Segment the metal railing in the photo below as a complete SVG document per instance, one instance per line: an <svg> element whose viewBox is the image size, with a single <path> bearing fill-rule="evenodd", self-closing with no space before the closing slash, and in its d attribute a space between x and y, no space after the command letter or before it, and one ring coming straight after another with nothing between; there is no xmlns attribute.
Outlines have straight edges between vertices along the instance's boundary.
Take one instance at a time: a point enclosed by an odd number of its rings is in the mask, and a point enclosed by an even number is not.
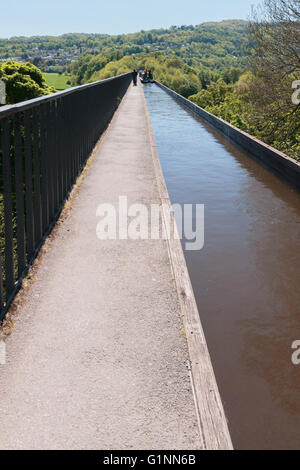
<svg viewBox="0 0 300 470"><path fill-rule="evenodd" d="M107 126L126 91L131 80L131 74L125 74L118 77L73 88L40 98L0 108L0 320L3 318L32 262L37 254L45 238L52 228L77 177L81 172L97 141Z"/></svg>

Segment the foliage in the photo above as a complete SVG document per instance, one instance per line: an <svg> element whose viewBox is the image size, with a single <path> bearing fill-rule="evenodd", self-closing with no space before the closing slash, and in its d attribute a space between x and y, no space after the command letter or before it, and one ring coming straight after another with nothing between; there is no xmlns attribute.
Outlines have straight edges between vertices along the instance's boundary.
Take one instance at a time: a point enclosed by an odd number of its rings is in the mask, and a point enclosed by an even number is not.
<svg viewBox="0 0 300 470"><path fill-rule="evenodd" d="M105 67L105 66L109 61L109 59L101 54L96 56L92 55L83 55L73 64L72 73L73 73L72 82L75 85L80 85L89 82L92 75L96 72L100 70Z"/></svg>
<svg viewBox="0 0 300 470"><path fill-rule="evenodd" d="M116 36L107 36L101 39L101 47L98 54L95 48L92 53L84 54L72 66L73 84L80 84L90 81L91 76L110 62L116 62L125 57L131 57L135 60L140 57L144 58L146 54L162 54L166 57L172 59L176 56L189 66L197 70L203 87L217 78L220 74L228 69L235 68L243 69L246 64L246 55L250 53L249 42L247 38L247 23L239 20L233 20L216 23L206 23L196 26L171 27L170 29L159 29L145 32Z"/></svg>
<svg viewBox="0 0 300 470"><path fill-rule="evenodd" d="M65 70L69 68L72 60L78 59L82 56L96 56L105 57L107 62L119 60L124 56L158 52L171 55L175 53L179 57L183 59L190 66L219 71L236 66L243 67L246 63L245 55L249 49L249 42L247 36L247 22L238 20L206 23L195 26L174 26L168 29L157 29L149 31L141 31L136 33L111 36L100 34L67 34L57 37L46 36L29 38L23 37L16 37L8 39L0 39L0 59L18 58L18 60L30 60L44 71L61 67ZM80 80L87 77L82 76Z"/></svg>
<svg viewBox="0 0 300 470"><path fill-rule="evenodd" d="M264 0L263 5L254 10L252 20L249 25L249 32L250 38L253 44L253 52L251 63L254 70L265 77L274 76L281 78L294 73L300 70L300 4L299 0Z"/></svg>
<svg viewBox="0 0 300 470"><path fill-rule="evenodd" d="M254 133L254 131L249 122L249 104L250 100L249 93L249 85L253 79L252 74L246 73L240 77L240 78L236 84L226 84L224 80L220 79L215 83L208 86L207 90L202 90L188 99L215 115L222 118L243 130Z"/></svg>
<svg viewBox="0 0 300 470"><path fill-rule="evenodd" d="M250 57L250 67L256 78L255 85L251 88L252 112L252 118L258 134L266 141L300 160L300 140L299 136L300 124L300 105L292 102L292 82L300 78L300 0L264 0L262 7L255 11L249 26L249 35L253 45L253 53Z"/></svg>
<svg viewBox="0 0 300 470"><path fill-rule="evenodd" d="M300 160L300 137L299 133L300 119L300 114L299 109L293 109L290 105L291 111L287 113L283 103L279 103L273 98L270 102L260 101L263 95L262 90L266 85L264 81L250 72L247 72L241 76L236 84L227 84L221 79L207 88L190 97L190 100L215 115L229 122L239 128L257 137L272 146L292 157ZM283 107L279 115L278 108Z"/></svg>
<svg viewBox="0 0 300 470"><path fill-rule="evenodd" d="M54 88L48 86L46 83L42 73L39 69L32 64L28 63L20 63L13 61L8 61L0 64L0 79L6 83L7 104L11 104L39 97L54 92Z"/></svg>
<svg viewBox="0 0 300 470"><path fill-rule="evenodd" d="M131 56L126 56L119 60L108 63L105 67L91 76L90 80L93 81L99 80L118 75L131 71L135 68L140 69L151 69L154 75L155 79L163 83L185 97L187 97L196 92L202 87L201 81L196 70L186 65L183 61L175 55L168 58L158 52L153 54L142 54L134 58Z"/></svg>

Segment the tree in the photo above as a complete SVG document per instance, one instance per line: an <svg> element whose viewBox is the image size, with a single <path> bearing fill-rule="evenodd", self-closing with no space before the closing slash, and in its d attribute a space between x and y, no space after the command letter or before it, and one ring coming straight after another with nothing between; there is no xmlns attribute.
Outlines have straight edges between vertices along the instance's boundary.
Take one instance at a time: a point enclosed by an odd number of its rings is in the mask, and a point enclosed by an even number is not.
<svg viewBox="0 0 300 470"><path fill-rule="evenodd" d="M300 159L300 144L299 140L300 122L300 105L292 103L292 85L295 79L299 79L300 69L300 0L264 0L263 7L253 11L252 20L249 27L249 34L252 41L253 51L250 63L255 78L250 89L252 110L252 125L259 130L259 136L266 142L295 157Z"/></svg>
<svg viewBox="0 0 300 470"><path fill-rule="evenodd" d="M194 69L186 65L183 60L175 56L167 57L159 53L153 53L151 54L141 54L136 57L130 56L125 56L119 60L110 62L103 68L99 71L94 73L90 78L90 81L94 81L104 79L124 73L132 71L134 68L152 70L155 79L161 82L174 90L178 93L186 97L196 93L201 89L201 83L197 73Z"/></svg>
<svg viewBox="0 0 300 470"><path fill-rule="evenodd" d="M255 53L253 56L252 65L260 74L273 75L284 77L300 70L300 51L299 47L300 41L300 4L299 0L264 0L263 6L257 8L252 14L252 20L249 26L250 37L253 41Z"/></svg>
<svg viewBox="0 0 300 470"><path fill-rule="evenodd" d="M222 79L228 84L232 83L233 84L237 82L242 74L243 74L243 71L240 69L236 68L232 68L227 70L222 73Z"/></svg>
<svg viewBox="0 0 300 470"><path fill-rule="evenodd" d="M20 63L13 61L8 61L0 64L0 80L4 81L6 85L6 98L7 104L11 104L35 98L52 93L56 90L52 87L49 87L46 83L41 71L31 63Z"/></svg>

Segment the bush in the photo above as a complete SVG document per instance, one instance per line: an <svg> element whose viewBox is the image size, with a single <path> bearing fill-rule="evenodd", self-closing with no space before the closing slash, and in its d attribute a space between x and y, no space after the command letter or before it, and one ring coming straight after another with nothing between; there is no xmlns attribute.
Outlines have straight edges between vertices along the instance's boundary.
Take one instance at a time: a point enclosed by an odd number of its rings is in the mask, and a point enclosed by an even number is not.
<svg viewBox="0 0 300 470"><path fill-rule="evenodd" d="M42 73L37 67L30 63L20 63L13 61L8 61L0 64L0 80L4 81L6 85L6 96L7 104L11 104L32 99L52 93L56 90L52 87L49 87L46 83Z"/></svg>

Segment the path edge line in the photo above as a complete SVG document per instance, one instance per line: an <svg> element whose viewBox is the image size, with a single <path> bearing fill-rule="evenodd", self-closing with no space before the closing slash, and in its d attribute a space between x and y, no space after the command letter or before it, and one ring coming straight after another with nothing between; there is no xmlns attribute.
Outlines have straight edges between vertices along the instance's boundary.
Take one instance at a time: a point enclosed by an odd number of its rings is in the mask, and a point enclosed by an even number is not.
<svg viewBox="0 0 300 470"><path fill-rule="evenodd" d="M214 372L198 309L181 243L179 236L174 236L173 239L167 240L169 259L175 282L180 306L180 315L184 324L190 360L190 374L195 401L197 417L199 418L201 439L205 450L234 450L223 405ZM163 222L166 227L167 219L166 206L170 214L171 202L161 166L149 111L143 89L141 91L143 96L153 164L161 205Z"/></svg>

